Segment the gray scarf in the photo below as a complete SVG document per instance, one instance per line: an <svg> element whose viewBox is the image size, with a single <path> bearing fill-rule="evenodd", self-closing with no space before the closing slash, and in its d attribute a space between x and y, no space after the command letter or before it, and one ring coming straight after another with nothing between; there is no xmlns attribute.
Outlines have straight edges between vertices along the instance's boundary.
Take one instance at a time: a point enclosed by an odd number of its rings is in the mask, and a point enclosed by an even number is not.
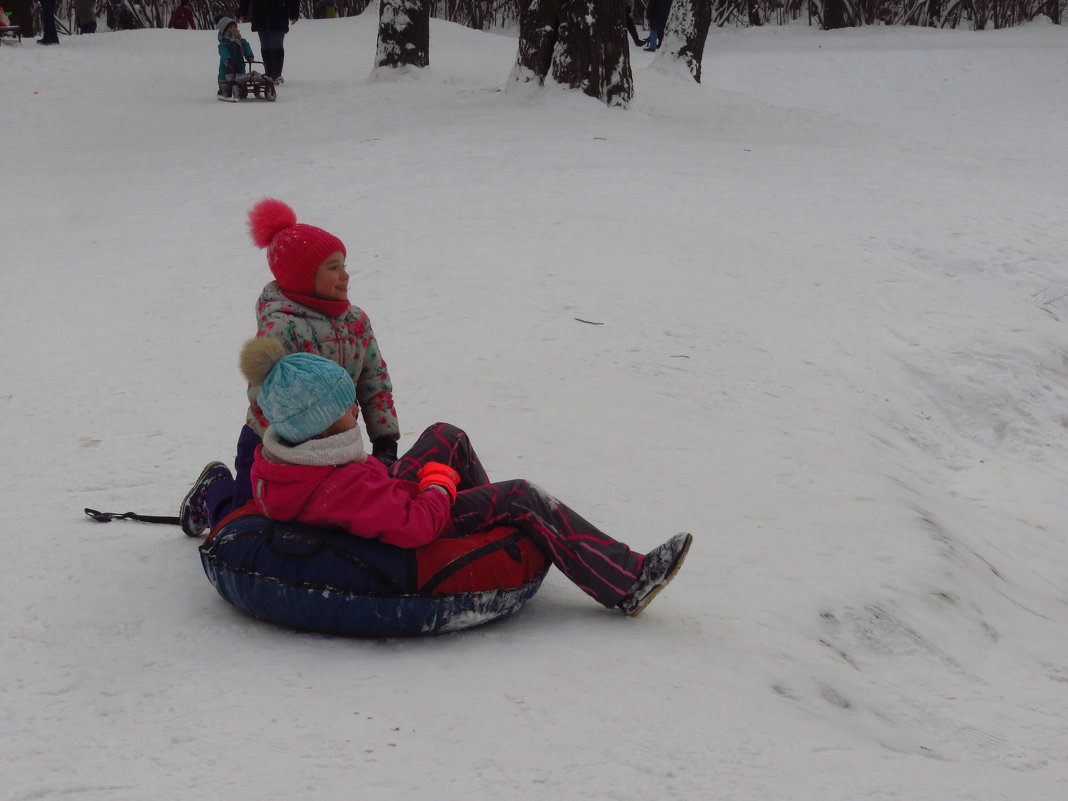
<svg viewBox="0 0 1068 801"><path fill-rule="evenodd" d="M327 466L340 465L367 460L359 427L355 426L348 431L320 439L312 439L295 445L286 441L276 433L273 427L268 427L263 436L263 455L271 461L278 463L313 466Z"/></svg>

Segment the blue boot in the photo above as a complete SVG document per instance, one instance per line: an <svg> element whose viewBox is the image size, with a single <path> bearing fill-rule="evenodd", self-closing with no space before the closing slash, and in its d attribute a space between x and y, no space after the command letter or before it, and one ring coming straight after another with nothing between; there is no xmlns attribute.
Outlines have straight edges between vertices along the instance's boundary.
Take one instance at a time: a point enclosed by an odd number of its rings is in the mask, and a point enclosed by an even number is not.
<svg viewBox="0 0 1068 801"><path fill-rule="evenodd" d="M189 537L200 537L210 526L207 505L207 494L210 487L219 481L224 479L232 481L233 477L228 467L220 462L214 461L206 465L198 478L183 500L180 508L179 521L182 529Z"/></svg>

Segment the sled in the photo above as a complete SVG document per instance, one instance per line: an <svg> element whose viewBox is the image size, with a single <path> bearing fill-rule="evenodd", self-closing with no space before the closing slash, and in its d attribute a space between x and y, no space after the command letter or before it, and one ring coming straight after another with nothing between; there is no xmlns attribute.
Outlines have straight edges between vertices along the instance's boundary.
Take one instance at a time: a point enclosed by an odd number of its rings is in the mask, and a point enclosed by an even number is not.
<svg viewBox="0 0 1068 801"><path fill-rule="evenodd" d="M231 91L233 98L238 101L243 101L252 98L270 102L275 101L277 96L274 81L268 75L255 71L252 67L257 64L265 68L263 62L251 60L246 60L250 72L237 76L226 82Z"/></svg>

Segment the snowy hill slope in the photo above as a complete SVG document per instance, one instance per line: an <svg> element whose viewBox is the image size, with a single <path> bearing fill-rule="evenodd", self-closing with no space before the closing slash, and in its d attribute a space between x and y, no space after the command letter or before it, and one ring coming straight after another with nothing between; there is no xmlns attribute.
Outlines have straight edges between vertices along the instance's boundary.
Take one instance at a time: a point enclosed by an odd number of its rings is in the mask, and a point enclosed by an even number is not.
<svg viewBox="0 0 1068 801"><path fill-rule="evenodd" d="M0 134L10 164L0 197L7 307L0 390L5 458L2 596L3 799L423 799L858 799L1055 801L1068 793L1068 503L1068 284L1067 34L1055 25L979 33L884 28L828 34L801 27L711 33L701 87L633 52L637 98L629 111L610 110L571 92L504 92L515 40L435 23L427 73L398 80L370 80L376 21L365 18L300 22L287 39L287 79L277 104L218 104L211 33L143 30L66 39L59 48L0 46L5 102ZM203 578L194 544L172 528L80 520L81 507L171 513L205 461L229 457L244 412L235 352L254 329L252 304L268 273L244 231L245 210L262 195L276 195L347 242L355 302L369 312L392 372L405 444L439 418L468 429L493 477L534 479L630 544L646 550L680 529L698 537L679 580L635 621L599 609L556 574L518 618L460 634L415 641L364 642L291 633L241 616Z"/></svg>

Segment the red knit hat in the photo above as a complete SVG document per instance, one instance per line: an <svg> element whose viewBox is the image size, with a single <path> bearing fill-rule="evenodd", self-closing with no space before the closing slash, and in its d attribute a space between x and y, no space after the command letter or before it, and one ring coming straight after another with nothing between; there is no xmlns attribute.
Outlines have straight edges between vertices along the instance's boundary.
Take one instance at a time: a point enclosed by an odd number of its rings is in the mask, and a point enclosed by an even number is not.
<svg viewBox="0 0 1068 801"><path fill-rule="evenodd" d="M295 213L288 205L277 199L266 198L255 205L249 212L249 229L252 240L257 247L266 248L268 264L279 285L284 291L305 295L314 295L316 271L329 255L338 251L346 255L346 249L341 240L323 229L304 224L298 224Z"/></svg>

